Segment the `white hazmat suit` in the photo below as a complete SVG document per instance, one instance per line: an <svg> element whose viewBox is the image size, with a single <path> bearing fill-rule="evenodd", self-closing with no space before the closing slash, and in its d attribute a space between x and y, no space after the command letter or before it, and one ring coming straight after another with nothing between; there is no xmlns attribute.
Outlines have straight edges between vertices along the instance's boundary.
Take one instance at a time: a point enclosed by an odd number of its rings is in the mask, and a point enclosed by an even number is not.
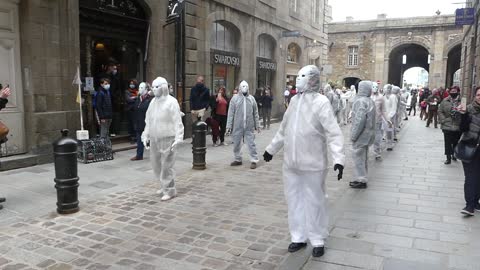
<svg viewBox="0 0 480 270"><path fill-rule="evenodd" d="M319 94L320 86L320 72L316 66L308 65L299 71L296 83L299 94L292 98L290 105L285 114L279 130L266 150L264 156L269 156L269 159L265 158L267 162L284 147L283 177L284 181L284 190L288 206L288 218L292 243L305 243L308 239L314 247L322 247L328 235L328 220L325 184L328 168L328 146L332 155L335 169L339 169L339 180L343 171L343 165L345 161L344 146L344 138L341 130L334 116L330 103L326 97Z"/></svg>
<svg viewBox="0 0 480 270"><path fill-rule="evenodd" d="M183 141L184 132L184 128L181 117L181 112L177 100L169 95L169 90L167 81L161 77L157 77L152 84L152 89L155 97L151 102L146 113L145 125L145 129L142 135L142 140L148 150L150 147L150 157L155 177L160 181L160 188L156 193L162 196L162 200L168 200L176 196L174 163L176 158L176 145Z"/></svg>
<svg viewBox="0 0 480 270"><path fill-rule="evenodd" d="M368 181L368 148L374 143L375 137L376 113L375 104L371 98L372 90L373 85L371 81L361 81L359 84L358 92L352 107L352 122L351 137L353 153L353 158L355 166L354 169L354 181L349 183L352 188L366 188L366 184Z"/></svg>
<svg viewBox="0 0 480 270"><path fill-rule="evenodd" d="M397 141L397 134L400 130L401 123L402 119L402 104L400 91L400 87L396 86L393 86L392 90L392 94L393 94L396 96L397 100L397 111L396 116L394 120L394 127L395 125L394 134L394 141Z"/></svg>
<svg viewBox="0 0 480 270"><path fill-rule="evenodd" d="M394 135L395 129L394 124L397 114L398 103L398 99L396 95L392 94L392 90L393 86L389 84L384 86L384 94L385 104L387 116L387 126L386 124L385 129L387 144L387 151L392 151L394 146Z"/></svg>
<svg viewBox="0 0 480 270"><path fill-rule="evenodd" d="M379 91L377 83L373 82L373 93L371 97L374 102L376 111L375 137L374 147L374 151L376 159L380 159L381 157L382 149L381 145L384 134L384 130L388 124L388 120L387 122L388 116L386 110L385 99L383 95Z"/></svg>
<svg viewBox="0 0 480 270"><path fill-rule="evenodd" d="M340 105L340 100L337 94L328 83L324 88L324 94L328 99L332 106L335 118L337 118L338 114L339 113L341 108Z"/></svg>
<svg viewBox="0 0 480 270"><path fill-rule="evenodd" d="M410 97L410 93L407 91L408 90L404 88L400 90L401 104L401 116L400 114L401 119L406 120L408 120L407 109L410 103L408 103L409 99L411 101Z"/></svg>
<svg viewBox="0 0 480 270"><path fill-rule="evenodd" d="M234 153L235 161L231 165L241 165L242 159L242 153L241 151L243 138L249 149L252 166L252 170L255 164L259 162L255 141L255 131L259 131L259 117L257 104L254 97L249 94L249 85L245 80L240 83L239 89L240 93L236 95L231 99L228 112L227 125L226 124L227 131L232 133L232 135L234 146Z"/></svg>

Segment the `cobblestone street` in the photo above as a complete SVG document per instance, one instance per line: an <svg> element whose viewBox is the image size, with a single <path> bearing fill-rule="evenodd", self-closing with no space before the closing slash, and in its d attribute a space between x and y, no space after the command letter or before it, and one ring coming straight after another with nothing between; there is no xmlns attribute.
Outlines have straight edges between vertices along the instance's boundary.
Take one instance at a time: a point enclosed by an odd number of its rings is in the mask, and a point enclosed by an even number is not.
<svg viewBox="0 0 480 270"><path fill-rule="evenodd" d="M463 219L459 212L463 205L463 173L460 162L447 167L443 163L443 143L440 130L423 128L424 123L413 117L402 131L399 143L394 151L385 155L382 162L372 162L371 179L368 190L356 191L347 188L351 177L351 162L349 154L344 180L338 182L332 169L327 183L331 212L331 236L328 240L326 255L318 260L309 259L310 249L291 255L286 252L289 238L281 174L281 156L277 155L271 163L261 162L257 170L250 170L248 161L243 166L233 168L228 165L232 159L232 146L208 147L208 169L204 171L191 171L191 144L180 145L177 165L178 198L164 203L155 194L156 187L148 161L132 163L127 159L133 155L132 151L117 154L114 161L87 165L79 164L81 212L67 216L58 216L55 211L56 194L53 185L53 165L46 165L0 173L0 191L8 200L0 214L0 269L248 269L420 269L480 269L473 259L480 250L479 244L471 240L479 233L480 223L477 218ZM278 128L277 124L257 137L258 153L262 153Z"/></svg>

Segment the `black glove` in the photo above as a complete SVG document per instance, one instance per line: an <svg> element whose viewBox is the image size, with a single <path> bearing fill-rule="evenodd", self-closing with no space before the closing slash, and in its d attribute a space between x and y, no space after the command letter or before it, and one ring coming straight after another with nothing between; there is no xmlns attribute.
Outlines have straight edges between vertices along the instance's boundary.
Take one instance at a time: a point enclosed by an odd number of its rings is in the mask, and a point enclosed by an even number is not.
<svg viewBox="0 0 480 270"><path fill-rule="evenodd" d="M273 156L266 151L265 151L263 155L264 159L266 162L270 162L272 160Z"/></svg>
<svg viewBox="0 0 480 270"><path fill-rule="evenodd" d="M341 180L343 176L343 174L344 166L339 164L335 164L334 167L334 171L337 171L337 168L339 172L338 175L338 180Z"/></svg>

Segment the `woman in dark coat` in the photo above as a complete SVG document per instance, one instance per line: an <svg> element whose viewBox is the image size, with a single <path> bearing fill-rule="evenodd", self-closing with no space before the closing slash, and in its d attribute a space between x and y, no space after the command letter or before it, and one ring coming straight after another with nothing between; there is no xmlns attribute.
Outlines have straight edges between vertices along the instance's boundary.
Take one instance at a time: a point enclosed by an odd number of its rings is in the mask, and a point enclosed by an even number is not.
<svg viewBox="0 0 480 270"><path fill-rule="evenodd" d="M144 145L141 139L141 136L145 128L145 123L146 113L152 98L148 93L147 85L145 83L141 83L139 89L139 95L136 100L134 105L133 112L133 121L135 132L136 132L137 150L136 156L131 158L130 160L133 161L139 160L143 160L144 149Z"/></svg>
<svg viewBox="0 0 480 270"><path fill-rule="evenodd" d="M463 162L464 174L465 174L464 193L466 203L466 207L460 212L467 216L473 216L475 211L480 211L480 206L479 202L480 198L480 150L477 150L475 154L473 159L469 162ZM474 101L465 109L461 105L459 109L462 114L460 129L463 132L460 141L473 146L477 145L477 149L480 141L480 87L477 87L475 91L475 96Z"/></svg>

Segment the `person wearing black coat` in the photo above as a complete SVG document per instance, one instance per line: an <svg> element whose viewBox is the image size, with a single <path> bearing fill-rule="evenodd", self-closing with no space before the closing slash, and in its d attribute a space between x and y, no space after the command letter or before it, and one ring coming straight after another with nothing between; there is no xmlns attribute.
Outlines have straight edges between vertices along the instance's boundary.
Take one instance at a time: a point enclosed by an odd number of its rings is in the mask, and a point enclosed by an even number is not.
<svg viewBox="0 0 480 270"><path fill-rule="evenodd" d="M153 97L148 94L145 83L140 83L140 91L139 95L136 99L133 110L133 120L134 128L136 133L136 137L137 149L136 156L131 158L130 160L133 161L139 160L143 160L144 149L144 145L141 139L141 136L145 128L145 123L146 113L150 103Z"/></svg>
<svg viewBox="0 0 480 270"><path fill-rule="evenodd" d="M113 113L109 79L103 78L100 82L100 87L97 91L95 98L95 104L97 120L100 127L100 137L105 138L109 138L110 126L112 122Z"/></svg>

